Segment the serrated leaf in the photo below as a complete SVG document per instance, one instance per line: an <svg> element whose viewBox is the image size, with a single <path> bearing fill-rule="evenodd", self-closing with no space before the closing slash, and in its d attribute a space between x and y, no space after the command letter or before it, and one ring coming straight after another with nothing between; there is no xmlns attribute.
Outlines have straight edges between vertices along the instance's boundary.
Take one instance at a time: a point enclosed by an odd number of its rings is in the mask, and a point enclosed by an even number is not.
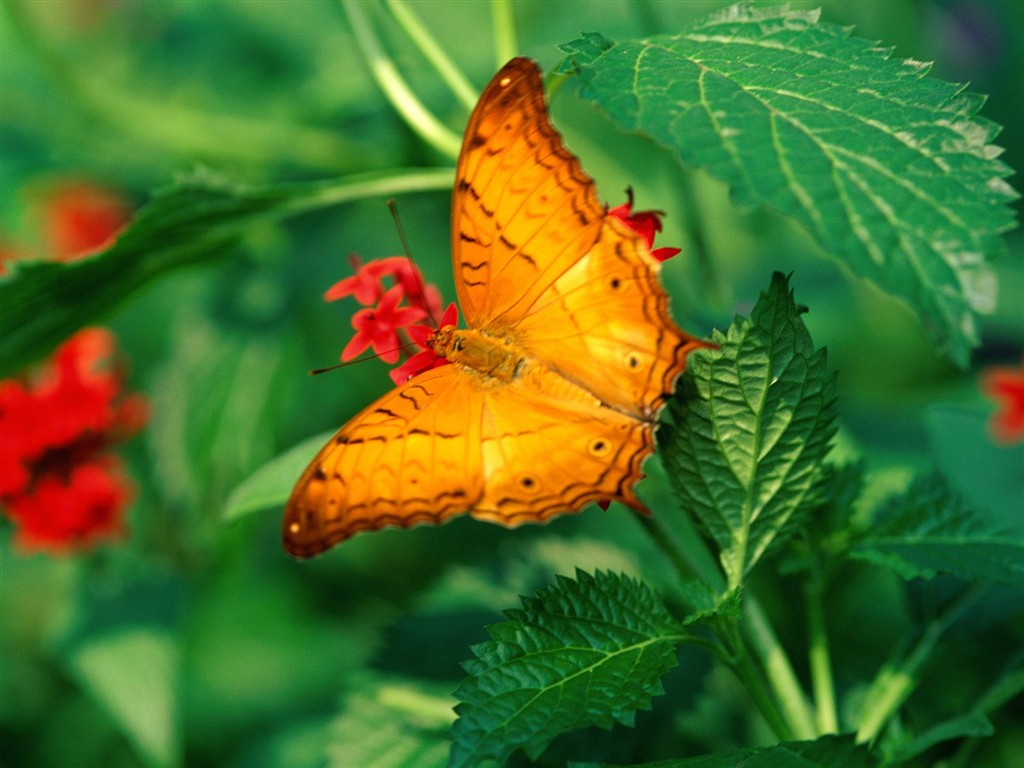
<svg viewBox="0 0 1024 768"><path fill-rule="evenodd" d="M888 566L904 578L931 578L942 573L951 574L967 580L985 580L1018 585L1024 582L1024 541L998 532L967 508L941 475L929 474L918 477L905 492L889 498L878 511L872 526L851 551L850 556Z"/></svg>
<svg viewBox="0 0 1024 768"><path fill-rule="evenodd" d="M825 350L816 350L795 306L786 278L776 272L768 293L762 294L749 319L736 319L726 335L714 337L720 348L692 355L675 399L670 402L676 427L661 432L662 457L682 506L691 511L720 549L720 559L733 589L780 535L795 515L805 513L818 504L823 461L835 430L835 377L827 370Z"/></svg>
<svg viewBox="0 0 1024 768"><path fill-rule="evenodd" d="M957 363L965 366L970 349L979 342L975 314L993 311L996 280L986 261L1004 249L1000 234L1014 227L1014 214L1006 205L1018 196L1004 180L1012 171L997 158L1002 150L989 144L1000 128L976 114L985 100L958 85L927 77L928 64L890 59L891 51L850 35L850 29L819 21L819 11L741 3L714 15L682 34L616 42L592 34L563 46L581 79L584 93L625 129L645 133L678 154L684 164L705 169L731 186L738 204L767 204L799 222L825 250L843 260L854 272L908 302Z"/></svg>
<svg viewBox="0 0 1024 768"><path fill-rule="evenodd" d="M865 747L855 745L852 736L822 736L814 741L784 742L773 746L726 751L709 755L625 766L613 766L609 764L579 763L570 764L571 768L834 768L839 765L845 768L872 768L878 764Z"/></svg>
<svg viewBox="0 0 1024 768"><path fill-rule="evenodd" d="M724 616L738 618L740 614L742 602L742 591L739 587L723 594L718 592L705 582L696 580L688 580L679 585L678 590L681 598L690 611L683 621L685 625L696 624L718 616Z"/></svg>
<svg viewBox="0 0 1024 768"><path fill-rule="evenodd" d="M91 636L73 649L68 660L73 675L97 703L106 710L147 765L153 768L165 768L180 764L181 738L178 710L178 661L175 643L165 630L157 627L134 626Z"/></svg>
<svg viewBox="0 0 1024 768"><path fill-rule="evenodd" d="M451 689L434 683L368 678L348 694L343 703L343 710L332 724L327 764L331 768L440 768L446 764L450 743L445 735L452 722L454 701L444 691Z"/></svg>
<svg viewBox="0 0 1024 768"><path fill-rule="evenodd" d="M413 172L403 171L360 175L317 182L246 187L204 174L158 192L111 247L99 254L74 263L16 262L11 273L0 279L0 326L5 330L0 339L0 376L6 377L43 356L80 327L97 321L137 290L168 271L216 259L228 252L247 226L259 217L281 217L370 195L433 189L450 185L450 171Z"/></svg>
<svg viewBox="0 0 1024 768"><path fill-rule="evenodd" d="M267 462L234 489L226 502L223 516L227 522L251 513L274 507L283 506L300 475L319 450L325 445L334 433L326 432L303 441Z"/></svg>
<svg viewBox="0 0 1024 768"><path fill-rule="evenodd" d="M682 637L679 626L654 593L640 581L601 571L592 576L577 570L576 580L560 577L556 585L538 591L536 598L522 598L523 609L506 611L508 621L489 627L492 640L472 648L477 658L463 664L470 676L456 690L458 719L452 729L453 743L449 768L469 768L490 757L501 762L520 747L531 757L537 757L552 739L563 732L592 725L608 728L616 722L631 725L635 710L649 708L651 697L662 693L660 678L676 664L675 645Z"/></svg>

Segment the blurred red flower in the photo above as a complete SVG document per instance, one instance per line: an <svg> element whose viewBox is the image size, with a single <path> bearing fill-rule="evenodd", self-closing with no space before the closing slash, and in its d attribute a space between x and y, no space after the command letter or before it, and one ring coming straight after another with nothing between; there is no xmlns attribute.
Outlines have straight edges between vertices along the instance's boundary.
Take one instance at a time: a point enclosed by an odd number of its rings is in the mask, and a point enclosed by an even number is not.
<svg viewBox="0 0 1024 768"><path fill-rule="evenodd" d="M141 396L121 394L121 378L113 366L115 339L110 330L87 327L66 340L45 363L21 375L0 381L0 508L16 524L15 544L23 550L66 551L124 533L123 513L133 493L111 448L144 427L149 407ZM88 181L73 180L49 184L31 195L44 249L43 257L57 261L75 261L107 248L130 219L130 208L120 196ZM3 262L14 262L33 254L20 248L4 247Z"/></svg>
<svg viewBox="0 0 1024 768"><path fill-rule="evenodd" d="M116 342L111 331L90 327L75 334L57 349L51 359L29 375L0 381L0 506L17 527L15 543L24 550L47 549L59 553L123 533L123 512L132 492L122 473L119 459L109 449L139 430L147 420L147 404L141 396L121 394L121 376L111 367Z"/></svg>
<svg viewBox="0 0 1024 768"><path fill-rule="evenodd" d="M993 415L990 422L990 428L995 439L1000 442L1009 444L1024 440L1024 356L1020 366L1016 368L1008 366L990 368L982 374L982 389L992 399L998 403L999 408Z"/></svg>
<svg viewBox="0 0 1024 768"><path fill-rule="evenodd" d="M71 261L83 258L108 248L116 239L117 235L131 218L131 210L123 198L114 192L85 180L70 180L55 183L39 193L34 202L40 221L44 245L50 258L59 261Z"/></svg>

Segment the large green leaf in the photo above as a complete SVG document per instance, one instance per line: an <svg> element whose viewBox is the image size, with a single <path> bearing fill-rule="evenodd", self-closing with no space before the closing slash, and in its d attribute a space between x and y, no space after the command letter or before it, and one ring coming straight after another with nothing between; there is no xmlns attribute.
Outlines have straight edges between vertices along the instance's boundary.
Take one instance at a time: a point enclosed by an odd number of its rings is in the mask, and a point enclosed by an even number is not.
<svg viewBox="0 0 1024 768"><path fill-rule="evenodd" d="M316 182L245 187L203 174L158 193L109 249L90 258L72 263L36 262L17 263L12 273L0 279L0 376L8 376L47 353L77 329L98 320L151 280L173 269L213 260L224 255L253 221L262 217L280 217L369 196L447 188L451 183L451 171L444 169L428 171L399 170Z"/></svg>
<svg viewBox="0 0 1024 768"><path fill-rule="evenodd" d="M965 92L962 86L927 77L928 65L891 59L889 50L850 35L849 29L819 21L819 11L738 4L680 34L614 42L593 33L563 46L584 85L583 92L626 129L645 133L678 154L685 164L702 168L731 185L738 204L769 204L807 229L824 250L843 260L853 271L908 302L955 359L963 365L978 339L975 314L993 310L996 280L985 261L1003 249L1000 234L1014 226L1013 214L1006 204L1017 195L1003 179L1011 173L990 143L1000 128L975 115L985 99Z"/></svg>
<svg viewBox="0 0 1024 768"><path fill-rule="evenodd" d="M459 718L450 732L454 740L449 768L470 768L491 757L501 762L519 747L535 759L555 736L570 730L593 725L609 728L616 722L632 725L635 710L649 708L651 697L662 692L660 678L676 664L675 644L684 638L679 626L655 594L640 581L601 571L592 576L578 570L576 580L562 577L555 586L539 590L536 598L522 598L523 609L506 611L509 621L489 627L492 640L472 648L478 659L463 664L470 675L456 691Z"/></svg>
<svg viewBox="0 0 1024 768"><path fill-rule="evenodd" d="M721 560L733 590L771 544L796 521L795 515L808 512L817 503L824 471L822 465L835 429L835 377L827 369L825 350L816 350L795 306L786 278L776 272L769 291L760 298L749 319L737 319L725 335L715 334L720 348L692 355L675 399L670 404L676 426L659 432L663 460L682 505L691 512L719 547Z"/></svg>
<svg viewBox="0 0 1024 768"><path fill-rule="evenodd" d="M906 578L931 578L941 573L952 574L968 580L980 579L1018 585L1024 582L1024 541L996 530L982 518L968 509L940 475L928 474L917 478L906 491L887 500L877 514L870 528L851 551L851 556L885 565Z"/></svg>

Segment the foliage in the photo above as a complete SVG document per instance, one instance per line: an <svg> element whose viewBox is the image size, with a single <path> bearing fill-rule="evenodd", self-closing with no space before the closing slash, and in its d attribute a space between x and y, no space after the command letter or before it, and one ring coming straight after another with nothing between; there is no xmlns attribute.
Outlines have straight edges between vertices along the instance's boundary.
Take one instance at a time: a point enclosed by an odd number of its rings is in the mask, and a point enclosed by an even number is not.
<svg viewBox="0 0 1024 768"><path fill-rule="evenodd" d="M0 534L0 763L6 766L440 766L513 765L657 768L729 766L1000 766L1023 749L1024 635L1024 441L1011 430L989 433L984 370L1014 382L1024 343L1024 269L1009 174L1024 150L1019 88L1021 22L1010 4L923 3L783 5L405 2L79 4L0 4L3 92L0 375L27 381L76 329L105 322L117 335L121 356L110 367L151 404L148 426L120 452L136 496L123 539L62 554L23 552L6 512ZM346 345L349 307L322 302L321 293L349 273L346 253L380 256L399 250L382 199L395 195L417 262L431 282L447 279L448 200L461 128L477 87L511 55L538 57L549 76L553 120L612 206L630 186L640 205L667 211L663 242L683 247L662 271L681 326L718 344L693 354L664 415L640 491L652 516L613 507L510 531L463 518L441 527L362 534L316 562L290 562L279 549L279 511L296 478L330 431L390 384L374 362L309 379ZM112 245L74 262L49 253L32 200L65 176L116 191L137 213Z"/></svg>

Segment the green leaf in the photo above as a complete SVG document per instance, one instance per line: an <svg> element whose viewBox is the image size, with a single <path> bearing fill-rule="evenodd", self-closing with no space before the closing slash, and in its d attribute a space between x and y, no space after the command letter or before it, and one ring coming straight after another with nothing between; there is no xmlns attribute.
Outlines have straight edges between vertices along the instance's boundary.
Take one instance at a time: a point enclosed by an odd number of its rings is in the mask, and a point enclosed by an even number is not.
<svg viewBox="0 0 1024 768"><path fill-rule="evenodd" d="M224 509L224 520L231 520L269 508L283 506L287 500L293 487L305 468L321 448L328 442L334 432L326 432L305 440L267 462L234 489L229 497Z"/></svg>
<svg viewBox="0 0 1024 768"><path fill-rule="evenodd" d="M682 34L613 43L592 34L562 46L581 78L584 96L593 100L622 128L647 134L676 153L687 166L701 167L730 185L740 205L768 204L801 224L825 251L841 259L856 273L909 303L957 363L966 365L970 348L979 342L975 314L991 312L995 303L995 277L986 262L1005 248L1000 235L1014 226L1014 214L1006 205L1018 196L1004 180L1012 170L997 159L1002 150L990 144L1000 127L975 115L985 100L958 85L927 77L928 64L890 59L891 50L851 36L848 28L819 22L819 11L742 3L714 15Z"/></svg>
<svg viewBox="0 0 1024 768"><path fill-rule="evenodd" d="M878 764L865 747L855 745L852 736L830 736L822 737L814 741L786 742L767 747L733 750L702 756L623 766L589 763L572 763L570 768L817 768L833 768L838 765L847 768L871 768Z"/></svg>
<svg viewBox="0 0 1024 768"><path fill-rule="evenodd" d="M160 627L132 626L103 634L89 636L70 653L69 664L72 672L84 690L106 710L148 766L162 768L180 764L181 739L178 710L178 660L174 640Z"/></svg>
<svg viewBox="0 0 1024 768"><path fill-rule="evenodd" d="M715 334L719 348L690 356L687 370L670 405L676 427L659 432L664 462L682 506L691 511L717 545L732 590L794 519L820 503L822 465L835 429L835 377L827 369L825 351L815 349L792 298L787 279L776 272L769 291L760 298L749 319L736 319L726 335Z"/></svg>
<svg viewBox="0 0 1024 768"><path fill-rule="evenodd" d="M928 473L917 478L904 493L889 498L878 511L872 525L851 551L850 556L888 566L904 578L931 578L941 573L951 574L967 580L986 580L1014 585L1024 583L1024 541L997 532L981 518L965 507L960 497L954 493L941 475Z"/></svg>
<svg viewBox="0 0 1024 768"><path fill-rule="evenodd" d="M574 580L561 576L556 585L538 591L535 598L522 598L523 609L506 611L509 621L489 627L492 640L472 648L477 658L463 664L471 676L457 688L459 718L450 732L454 740L449 768L467 768L489 758L502 761L520 747L533 759L560 733L592 725L609 728L616 722L631 725L636 710L649 708L651 698L662 692L660 678L676 664L675 644L684 638L678 625L655 594L640 581L601 571L592 576L578 570Z"/></svg>
<svg viewBox="0 0 1024 768"><path fill-rule="evenodd" d="M153 279L171 270L220 258L236 243L246 227L259 217L280 217L364 197L450 187L451 172L444 169L436 171L400 171L368 174L316 182L246 187L203 173L158 193L109 249L88 259L71 263L17 262L11 273L0 279L0 326L5 330L0 340L0 376L7 377L44 355L79 328L96 321Z"/></svg>
<svg viewBox="0 0 1024 768"><path fill-rule="evenodd" d="M450 747L446 734L452 723L454 699L442 692L442 685L402 680L397 681L368 678L348 694L343 703L343 711L335 720L332 727L327 764L331 768L350 768L356 766L372 766L376 768L440 768L446 764Z"/></svg>

